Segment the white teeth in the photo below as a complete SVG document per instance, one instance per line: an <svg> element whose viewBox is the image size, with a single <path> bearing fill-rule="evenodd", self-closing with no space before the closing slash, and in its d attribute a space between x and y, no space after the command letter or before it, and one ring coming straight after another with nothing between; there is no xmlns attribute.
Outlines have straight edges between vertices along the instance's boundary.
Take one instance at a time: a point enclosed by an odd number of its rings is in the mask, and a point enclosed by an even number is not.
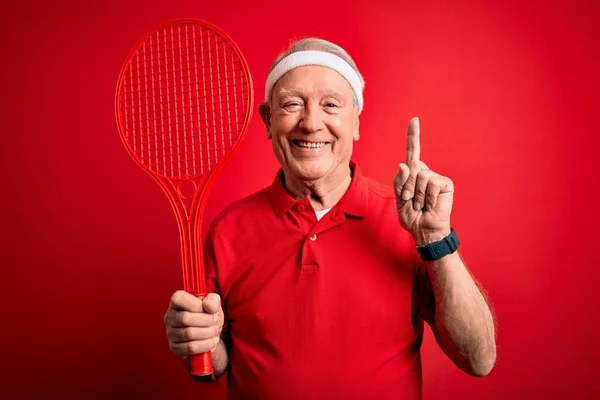
<svg viewBox="0 0 600 400"><path fill-rule="evenodd" d="M301 141L296 141L296 144L301 147L306 148L315 149L323 147L326 143L324 142L318 142L320 143Z"/></svg>

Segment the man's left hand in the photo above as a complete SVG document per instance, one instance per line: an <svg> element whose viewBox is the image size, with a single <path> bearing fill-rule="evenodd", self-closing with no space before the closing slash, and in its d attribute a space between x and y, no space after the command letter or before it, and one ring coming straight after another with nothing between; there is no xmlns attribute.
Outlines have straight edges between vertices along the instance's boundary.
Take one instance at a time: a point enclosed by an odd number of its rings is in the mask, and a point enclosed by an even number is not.
<svg viewBox="0 0 600 400"><path fill-rule="evenodd" d="M397 210L402 227L411 233L417 245L427 244L440 240L449 235L451 231L450 218L453 202L454 186L452 181L448 178L436 173L428 168L426 164L420 160L420 128L419 119L415 117L410 120L407 133L406 162L399 165L399 169L394 179Z"/></svg>

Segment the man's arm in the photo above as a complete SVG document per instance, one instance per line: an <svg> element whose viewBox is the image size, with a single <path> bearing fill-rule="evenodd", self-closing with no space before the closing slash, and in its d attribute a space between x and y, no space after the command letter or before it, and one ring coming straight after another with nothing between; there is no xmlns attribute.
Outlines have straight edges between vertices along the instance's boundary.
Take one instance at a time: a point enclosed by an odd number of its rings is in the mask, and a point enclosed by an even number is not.
<svg viewBox="0 0 600 400"><path fill-rule="evenodd" d="M211 358L213 365L213 380L216 380L220 377L227 371L229 362L228 355L228 348L231 348L231 340L229 330L229 323L225 317L225 321L220 336L220 340L215 348L212 352Z"/></svg>
<svg viewBox="0 0 600 400"><path fill-rule="evenodd" d="M212 360L213 368L213 380L216 380L226 372L228 365L228 354L225 345L222 339L213 351L211 356Z"/></svg>
<svg viewBox="0 0 600 400"><path fill-rule="evenodd" d="M494 317L486 298L472 277L459 254L455 252L436 261L426 262L424 266L427 271L435 299L434 311L430 318L425 318L431 327L439 346L450 359L462 370L472 375L482 377L487 375L493 367L496 359L495 326Z"/></svg>
<svg viewBox="0 0 600 400"><path fill-rule="evenodd" d="M435 297L434 304L425 306L426 310L434 308L433 318L424 317L432 327L439 345L455 364L468 373L478 376L485 376L490 372L495 362L495 333L493 315L482 293L468 271L458 253L456 252L432 262L426 262L425 266L434 296L423 296L420 301L431 302L431 297ZM401 163L394 179L397 211L402 227L410 232L417 246L429 244L443 239L451 233L451 216L454 194L454 184L452 180L433 171L420 160L420 123L418 118L412 118L409 123L407 134L406 163ZM419 308L424 308L420 303Z"/></svg>

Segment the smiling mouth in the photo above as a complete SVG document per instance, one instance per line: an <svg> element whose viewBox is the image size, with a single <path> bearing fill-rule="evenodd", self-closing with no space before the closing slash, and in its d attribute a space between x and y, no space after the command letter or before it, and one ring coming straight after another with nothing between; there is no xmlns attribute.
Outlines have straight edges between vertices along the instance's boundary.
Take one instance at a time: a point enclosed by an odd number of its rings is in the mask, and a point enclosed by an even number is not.
<svg viewBox="0 0 600 400"><path fill-rule="evenodd" d="M292 143L298 147L308 149L317 149L321 148L330 142L312 142L299 140L295 139L296 140L292 140Z"/></svg>

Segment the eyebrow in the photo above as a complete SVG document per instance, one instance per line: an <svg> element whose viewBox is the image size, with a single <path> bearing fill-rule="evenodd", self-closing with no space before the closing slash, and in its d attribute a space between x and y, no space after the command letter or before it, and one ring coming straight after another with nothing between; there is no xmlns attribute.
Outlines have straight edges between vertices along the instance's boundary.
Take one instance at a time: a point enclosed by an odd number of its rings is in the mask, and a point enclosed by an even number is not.
<svg viewBox="0 0 600 400"><path fill-rule="evenodd" d="M281 88L276 92L280 97L288 95L288 96L301 95L303 95L301 91L297 89L289 89ZM344 97L344 95L341 91L334 89L328 89L330 88L323 90L321 94L325 96Z"/></svg>

